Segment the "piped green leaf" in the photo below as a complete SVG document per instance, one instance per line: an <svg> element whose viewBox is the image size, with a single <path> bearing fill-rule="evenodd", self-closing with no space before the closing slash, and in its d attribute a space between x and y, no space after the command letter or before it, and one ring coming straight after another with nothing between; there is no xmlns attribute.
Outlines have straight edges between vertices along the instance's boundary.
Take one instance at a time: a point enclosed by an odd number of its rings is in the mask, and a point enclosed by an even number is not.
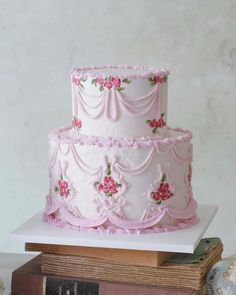
<svg viewBox="0 0 236 295"><path fill-rule="evenodd" d="M92 79L91 83L94 84L96 83L96 79Z"/></svg>
<svg viewBox="0 0 236 295"><path fill-rule="evenodd" d="M162 177L162 182L165 182L166 180L166 175L164 173Z"/></svg>
<svg viewBox="0 0 236 295"><path fill-rule="evenodd" d="M148 124L152 121L150 120L146 120L146 124L147 122Z"/></svg>
<svg viewBox="0 0 236 295"><path fill-rule="evenodd" d="M131 82L131 80L130 80L126 78L122 80L123 83L130 84Z"/></svg>
<svg viewBox="0 0 236 295"><path fill-rule="evenodd" d="M126 88L122 87L117 87L116 90L119 91L119 92L124 90Z"/></svg>
<svg viewBox="0 0 236 295"><path fill-rule="evenodd" d="M108 163L106 171L106 175L110 176L111 174L111 165L112 164Z"/></svg>
<svg viewBox="0 0 236 295"><path fill-rule="evenodd" d="M156 134L157 132L157 128L154 128L152 131L152 133Z"/></svg>

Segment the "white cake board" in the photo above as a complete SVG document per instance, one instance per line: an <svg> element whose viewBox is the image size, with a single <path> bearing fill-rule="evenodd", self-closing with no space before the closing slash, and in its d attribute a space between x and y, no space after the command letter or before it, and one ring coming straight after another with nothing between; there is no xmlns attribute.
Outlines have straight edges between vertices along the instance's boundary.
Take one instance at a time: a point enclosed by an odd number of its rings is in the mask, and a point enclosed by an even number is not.
<svg viewBox="0 0 236 295"><path fill-rule="evenodd" d="M217 212L217 206L213 205L199 205L197 212L197 215L200 219L199 223L189 228L164 233L148 234L143 234L139 235L133 234L111 234L91 232L79 232L75 230L65 229L60 228L42 221L42 212L38 213L22 225L11 234L11 238L16 241L31 243L56 244L67 245L93 247L127 249L153 251L189 253L193 253L204 233Z"/></svg>

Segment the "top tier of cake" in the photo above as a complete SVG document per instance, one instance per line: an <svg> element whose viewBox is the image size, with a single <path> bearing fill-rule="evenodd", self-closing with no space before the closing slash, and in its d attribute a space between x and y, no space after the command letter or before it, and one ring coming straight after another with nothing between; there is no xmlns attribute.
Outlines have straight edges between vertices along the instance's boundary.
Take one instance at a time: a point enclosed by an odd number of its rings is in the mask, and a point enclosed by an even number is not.
<svg viewBox="0 0 236 295"><path fill-rule="evenodd" d="M79 130L81 134L92 136L94 135L104 137L131 137L135 138L165 136L167 132L166 128L167 118L167 78L169 71L162 69L140 67L122 66L105 66L103 67L93 67L77 68L73 70L71 75L72 91L72 124L76 130Z"/></svg>

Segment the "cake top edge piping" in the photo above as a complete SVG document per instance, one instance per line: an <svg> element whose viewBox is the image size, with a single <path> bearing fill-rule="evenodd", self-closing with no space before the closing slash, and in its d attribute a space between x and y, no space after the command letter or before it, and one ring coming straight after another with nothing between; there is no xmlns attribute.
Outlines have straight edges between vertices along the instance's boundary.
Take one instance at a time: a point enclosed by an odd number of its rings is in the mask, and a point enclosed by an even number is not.
<svg viewBox="0 0 236 295"><path fill-rule="evenodd" d="M151 67L140 66L122 65L115 66L111 65L107 65L103 66L89 66L73 68L71 72L71 76L76 75L80 77L98 77L102 76L103 77L116 76L122 78L128 78L132 79L141 78L145 78L157 75L157 76L164 77L168 76L170 74L168 70L166 69ZM127 73L115 73L111 70L122 70L127 71ZM140 73L132 73L132 71L140 71ZM95 73L93 71L99 71Z"/></svg>
<svg viewBox="0 0 236 295"><path fill-rule="evenodd" d="M116 138L106 137L108 138L97 136L90 136L74 134L61 134L59 133L67 132L74 129L69 125L68 127L64 127L56 129L49 133L48 139L60 143L70 143L82 145L93 145L101 147L114 147L118 148L121 147L144 148L148 148L159 145L167 145L184 143L189 141L192 139L192 135L191 131L179 128L167 128L171 131L179 132L181 134L175 138L171 137L167 138L134 138L130 137L124 138Z"/></svg>

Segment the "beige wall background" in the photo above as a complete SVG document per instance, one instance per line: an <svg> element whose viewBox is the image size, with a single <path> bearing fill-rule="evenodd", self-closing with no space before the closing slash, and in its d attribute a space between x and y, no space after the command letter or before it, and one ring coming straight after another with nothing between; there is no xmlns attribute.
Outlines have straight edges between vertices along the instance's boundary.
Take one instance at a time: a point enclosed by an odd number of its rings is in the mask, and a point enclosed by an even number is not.
<svg viewBox="0 0 236 295"><path fill-rule="evenodd" d="M236 253L236 68L236 0L128 0L124 1L110 0L93 1L89 0L50 0L46 1L36 0L0 0L0 171L0 252L23 252L23 244L9 241L9 233L44 207L44 200L48 191L47 148L47 135L51 129L68 124L71 118L71 100L69 74L73 67L82 65L129 64L165 67L171 71L169 82L169 105L168 118L170 126L187 128L193 131L194 157L193 184L195 198L201 204L216 204L220 207L217 215L207 231L206 236L218 236L223 240L225 247L224 255Z"/></svg>

